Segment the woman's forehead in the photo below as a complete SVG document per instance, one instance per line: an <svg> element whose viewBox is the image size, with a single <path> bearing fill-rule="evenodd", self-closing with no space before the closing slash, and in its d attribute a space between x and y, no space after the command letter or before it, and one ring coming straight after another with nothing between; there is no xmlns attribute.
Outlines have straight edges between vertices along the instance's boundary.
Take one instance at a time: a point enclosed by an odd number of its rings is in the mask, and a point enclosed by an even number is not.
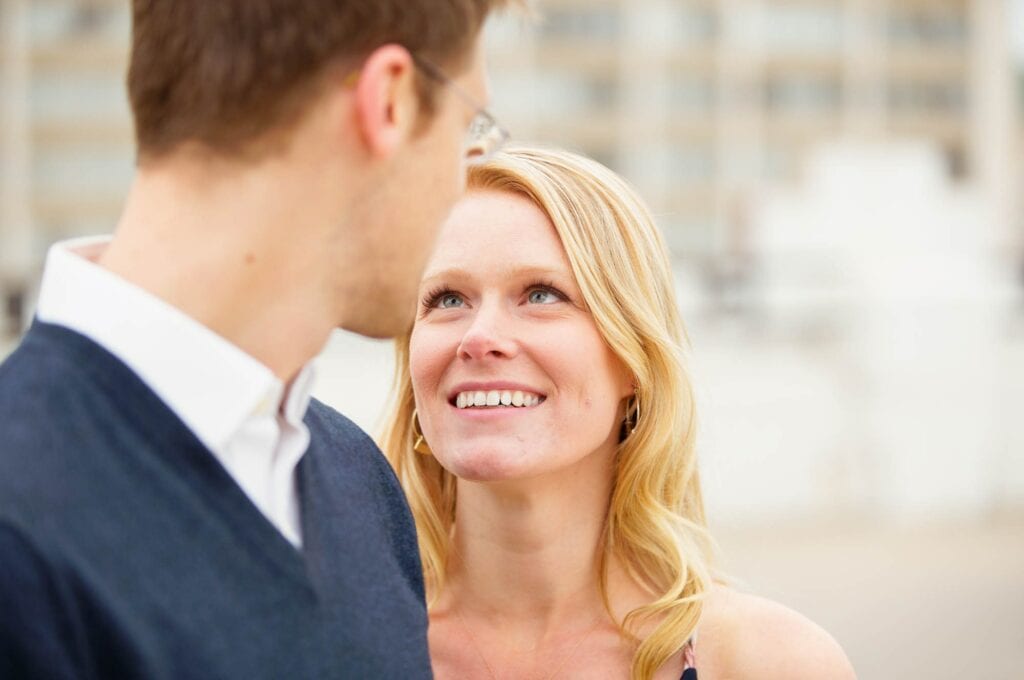
<svg viewBox="0 0 1024 680"><path fill-rule="evenodd" d="M468 194L455 207L438 236L434 251L427 266L426 277L433 277L442 272L457 269L472 272L481 270L546 269L552 272L569 271L569 264L563 246L553 225L545 213L529 199L510 192L473 192Z"/></svg>

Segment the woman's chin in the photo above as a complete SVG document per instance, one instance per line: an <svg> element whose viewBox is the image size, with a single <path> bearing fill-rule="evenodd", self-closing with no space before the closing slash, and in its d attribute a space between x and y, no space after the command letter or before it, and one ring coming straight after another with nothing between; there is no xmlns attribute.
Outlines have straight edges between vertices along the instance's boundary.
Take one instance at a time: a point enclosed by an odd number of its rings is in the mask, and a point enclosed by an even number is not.
<svg viewBox="0 0 1024 680"><path fill-rule="evenodd" d="M494 482L507 481L529 476L528 461L520 454L514 454L507 451L494 450L482 451L477 450L470 453L446 457L440 461L447 470L460 479L476 482Z"/></svg>

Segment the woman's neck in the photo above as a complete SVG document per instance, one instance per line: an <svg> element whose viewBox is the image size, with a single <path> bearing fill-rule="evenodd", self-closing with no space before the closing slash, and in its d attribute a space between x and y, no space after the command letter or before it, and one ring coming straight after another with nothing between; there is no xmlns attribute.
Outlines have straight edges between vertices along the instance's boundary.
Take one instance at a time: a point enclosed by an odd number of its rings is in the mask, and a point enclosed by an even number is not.
<svg viewBox="0 0 1024 680"><path fill-rule="evenodd" d="M534 479L497 483L458 482L458 498L453 546L442 604L458 610L460 614L527 625L540 633L581 618L592 620L604 609L599 587L599 562L612 476L610 456L592 455L572 469Z"/></svg>
<svg viewBox="0 0 1024 680"><path fill-rule="evenodd" d="M613 555L608 557L606 590L610 614L601 591L601 571L607 510L612 489L613 455L592 456L573 468L554 475L513 482L479 483L458 480L455 528L445 584L431 612L431 646L437 678L484 677L558 677L566 666L578 663L612 677L628 677L633 648L618 628L626 613L651 601L651 595L635 584Z"/></svg>

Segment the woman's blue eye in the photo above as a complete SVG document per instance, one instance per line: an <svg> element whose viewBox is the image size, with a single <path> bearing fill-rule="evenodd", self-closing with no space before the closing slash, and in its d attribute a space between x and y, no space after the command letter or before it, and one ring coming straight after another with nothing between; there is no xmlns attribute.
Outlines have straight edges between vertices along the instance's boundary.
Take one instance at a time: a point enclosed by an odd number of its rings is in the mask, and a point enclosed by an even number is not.
<svg viewBox="0 0 1024 680"><path fill-rule="evenodd" d="M559 301L560 298L552 291L545 289L534 289L529 292L528 299L530 303L537 304L550 304Z"/></svg>
<svg viewBox="0 0 1024 680"><path fill-rule="evenodd" d="M439 297L436 305L440 308L450 308L459 306L462 304L462 300L460 296L454 293L447 293Z"/></svg>

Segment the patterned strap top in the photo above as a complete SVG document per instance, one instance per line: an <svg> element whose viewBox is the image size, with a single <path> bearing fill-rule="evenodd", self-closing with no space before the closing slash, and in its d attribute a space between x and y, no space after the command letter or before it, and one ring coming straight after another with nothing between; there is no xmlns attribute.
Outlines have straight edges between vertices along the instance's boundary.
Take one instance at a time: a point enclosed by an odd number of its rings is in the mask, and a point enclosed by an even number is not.
<svg viewBox="0 0 1024 680"><path fill-rule="evenodd" d="M684 670L680 680L698 680L696 665L696 657L695 652L696 634L683 646L683 652Z"/></svg>

